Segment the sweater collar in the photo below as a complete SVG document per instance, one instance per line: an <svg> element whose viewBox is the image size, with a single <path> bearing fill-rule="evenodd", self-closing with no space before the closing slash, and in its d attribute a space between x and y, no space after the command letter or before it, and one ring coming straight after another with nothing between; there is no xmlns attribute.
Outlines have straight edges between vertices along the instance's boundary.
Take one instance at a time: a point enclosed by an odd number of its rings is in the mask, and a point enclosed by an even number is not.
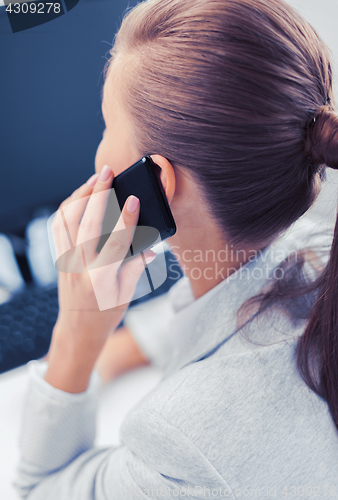
<svg viewBox="0 0 338 500"><path fill-rule="evenodd" d="M174 319L175 335L181 339L178 352L173 357L164 372L163 377L166 378L185 366L201 359L237 332L237 311L247 300L261 292L263 287L272 281L276 267L287 257L294 248L292 242L283 236L264 249L260 251L248 262L200 298L192 302L177 313ZM188 331L184 331L186 323L183 318L190 315Z"/></svg>

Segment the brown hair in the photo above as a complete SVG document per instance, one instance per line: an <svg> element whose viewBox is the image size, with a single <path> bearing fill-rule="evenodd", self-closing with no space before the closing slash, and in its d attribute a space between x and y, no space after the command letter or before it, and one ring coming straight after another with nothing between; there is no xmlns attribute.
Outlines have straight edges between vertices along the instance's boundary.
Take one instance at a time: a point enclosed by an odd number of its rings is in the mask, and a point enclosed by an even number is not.
<svg viewBox="0 0 338 500"><path fill-rule="evenodd" d="M235 245L263 245L272 241L308 210L316 196L315 179L322 178L326 166L338 169L338 119L332 93L332 73L329 50L308 22L283 0L149 0L139 4L124 17L112 50L112 56L121 54L126 74L122 91L123 104L133 123L135 146L141 155L159 154L167 158L174 166L189 169L202 189L205 200L227 241ZM308 325L298 344L297 365L306 384L327 401L335 424L338 430L338 353L338 282L338 224L335 229L330 259L325 270L315 282L294 288L292 280L284 280L283 298L315 291L318 299L311 309ZM262 309L281 297L280 289L262 299ZM318 367L311 367L315 358Z"/></svg>

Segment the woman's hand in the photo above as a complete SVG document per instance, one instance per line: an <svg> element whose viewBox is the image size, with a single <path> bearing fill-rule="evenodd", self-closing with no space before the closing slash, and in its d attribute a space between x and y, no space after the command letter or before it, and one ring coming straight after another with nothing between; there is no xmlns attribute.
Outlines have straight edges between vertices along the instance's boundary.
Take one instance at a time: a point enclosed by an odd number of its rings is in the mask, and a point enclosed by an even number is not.
<svg viewBox="0 0 338 500"><path fill-rule="evenodd" d="M101 234L101 226L114 174L108 167L104 167L99 177L94 176L61 204L53 223L53 231L59 268L59 314L54 330L48 358L49 364L45 380L55 387L68 392L82 392L87 388L91 373L109 334L117 328L132 298L137 282L145 268L141 254L122 266L120 266L129 249L139 217L139 200L131 195L126 202L115 228L99 254L95 251ZM148 263L157 255L148 250L144 255Z"/></svg>
<svg viewBox="0 0 338 500"><path fill-rule="evenodd" d="M98 359L95 366L96 370L99 372L104 384L106 384L128 371L150 364L150 360L146 358L135 341L130 331L125 325L116 330L113 334L110 334Z"/></svg>

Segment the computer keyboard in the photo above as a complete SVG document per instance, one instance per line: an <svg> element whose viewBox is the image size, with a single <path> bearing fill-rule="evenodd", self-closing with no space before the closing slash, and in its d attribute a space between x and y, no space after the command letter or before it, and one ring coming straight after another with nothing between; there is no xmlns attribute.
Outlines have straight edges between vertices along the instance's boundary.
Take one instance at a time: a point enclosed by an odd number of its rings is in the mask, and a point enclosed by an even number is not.
<svg viewBox="0 0 338 500"><path fill-rule="evenodd" d="M58 314L58 291L56 286L45 289L30 287L16 295L8 302L0 305L0 373L4 372L22 365L33 359L38 359L47 354L49 347L53 330Z"/></svg>

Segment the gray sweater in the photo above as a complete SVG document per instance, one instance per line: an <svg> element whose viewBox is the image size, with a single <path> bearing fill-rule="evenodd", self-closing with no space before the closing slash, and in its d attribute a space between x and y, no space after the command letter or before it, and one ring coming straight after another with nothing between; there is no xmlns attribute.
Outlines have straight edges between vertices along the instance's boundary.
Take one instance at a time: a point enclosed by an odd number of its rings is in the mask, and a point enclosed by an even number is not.
<svg viewBox="0 0 338 500"><path fill-rule="evenodd" d="M295 326L282 311L277 309L253 319L246 331L254 343L246 341L237 330L236 312L246 300L261 291L278 263L298 244L305 241L298 232L295 238L280 238L240 271L233 274L203 306L182 340L179 353L167 362L160 383L129 412L122 425L120 433L121 445L113 448L95 448L95 418L101 383L100 377L94 371L88 390L80 394L69 394L51 387L43 378L48 363L31 362L29 388L24 408L20 443L21 457L14 485L21 497L31 500L133 500L172 498L276 498L280 500L307 498L338 498L338 435L325 402L308 388L296 370L295 353L297 342L305 327L305 322Z"/></svg>

